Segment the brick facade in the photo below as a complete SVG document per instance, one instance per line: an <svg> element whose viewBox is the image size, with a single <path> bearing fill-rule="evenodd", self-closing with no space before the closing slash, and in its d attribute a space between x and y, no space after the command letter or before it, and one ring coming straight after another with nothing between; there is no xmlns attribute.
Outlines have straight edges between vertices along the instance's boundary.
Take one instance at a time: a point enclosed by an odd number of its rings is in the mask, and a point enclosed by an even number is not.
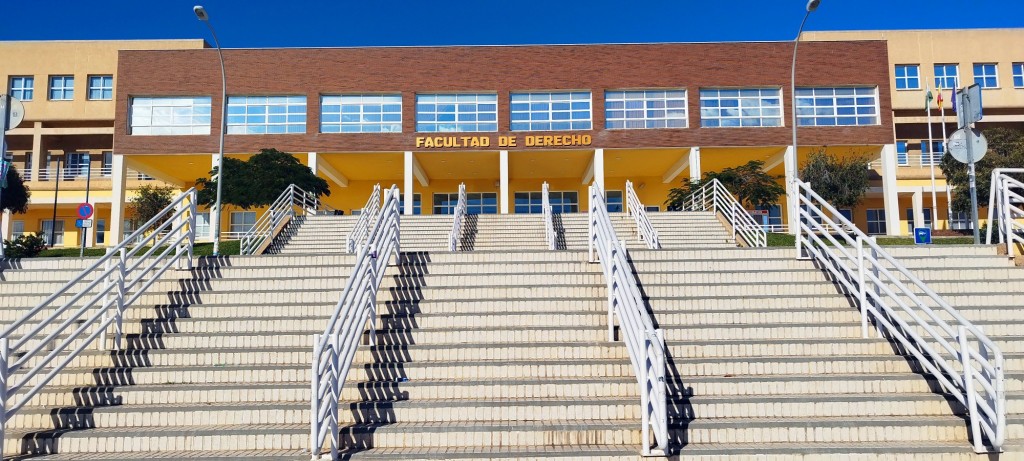
<svg viewBox="0 0 1024 461"><path fill-rule="evenodd" d="M791 141L790 70L793 48L792 42L752 43L364 48L298 49L234 49L224 51L229 95L307 95L307 134L226 135L226 152L250 152L269 146L292 152L359 152L415 150L415 93L420 92L498 92L498 132L491 135L523 134L509 132L509 92L529 90L588 90L592 92L593 130L570 133L593 135L593 147L609 148L788 145ZM114 149L121 154L215 153L220 113L220 70L215 49L119 52ZM879 87L880 125L866 127L808 127L799 129L800 144L833 145L877 145L893 143L887 48L884 41L801 42L797 72L798 86L832 86L863 85ZM785 128L700 128L699 89L707 87L782 87ZM689 129L604 130L604 91L611 89L687 88ZM319 134L320 94L398 92L403 95L403 132L398 134ZM191 95L212 96L212 128L210 136L128 136L129 97L136 96Z"/></svg>

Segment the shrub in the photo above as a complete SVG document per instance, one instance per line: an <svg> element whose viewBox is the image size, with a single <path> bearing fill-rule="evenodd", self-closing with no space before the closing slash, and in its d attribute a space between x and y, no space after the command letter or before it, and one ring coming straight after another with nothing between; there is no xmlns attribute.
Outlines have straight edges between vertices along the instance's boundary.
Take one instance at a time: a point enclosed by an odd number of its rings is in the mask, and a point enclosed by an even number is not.
<svg viewBox="0 0 1024 461"><path fill-rule="evenodd" d="M5 257L10 258L20 258L33 257L37 255L46 248L45 239L38 233L34 234L23 234L12 241L6 239L3 243L5 247Z"/></svg>

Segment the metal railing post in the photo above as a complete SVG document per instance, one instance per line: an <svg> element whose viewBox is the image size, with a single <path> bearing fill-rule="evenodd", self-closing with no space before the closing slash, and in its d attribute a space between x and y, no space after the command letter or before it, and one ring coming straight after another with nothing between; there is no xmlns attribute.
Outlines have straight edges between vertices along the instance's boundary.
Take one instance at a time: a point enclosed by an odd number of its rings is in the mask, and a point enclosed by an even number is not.
<svg viewBox="0 0 1024 461"><path fill-rule="evenodd" d="M802 206L802 182L798 180L796 182L797 192L796 196L797 202L796 207L797 205L798 212L795 219L797 220L796 227L795 241L796 259L804 259L803 242L803 228L802 223L803 219L800 214L799 211Z"/></svg>
<svg viewBox="0 0 1024 461"><path fill-rule="evenodd" d="M736 220L736 208L737 204L733 203L730 207L731 212L730 221L732 229L732 238L735 242L737 231L737 226L738 224Z"/></svg>
<svg viewBox="0 0 1024 461"><path fill-rule="evenodd" d="M978 419L978 411L977 398L974 391L974 370L971 364L971 356L966 328L963 324L958 327L958 338L960 358L962 369L962 376L964 388L966 395L966 403L973 442L973 447L976 453L982 453L986 451L981 439L980 426L980 422Z"/></svg>
<svg viewBox="0 0 1024 461"><path fill-rule="evenodd" d="M864 242L862 237L858 236L856 241L857 245L858 265L858 296L861 312L861 326L863 338L868 338L868 310L866 288L865 265Z"/></svg>
<svg viewBox="0 0 1024 461"><path fill-rule="evenodd" d="M651 387L649 384L649 369L651 340L645 333L644 337L643 358L642 364L639 368L641 373L640 380L641 390L640 388L642 427L642 435L641 439L642 447L642 454L648 457L651 453L650 428L651 414L650 395Z"/></svg>
<svg viewBox="0 0 1024 461"><path fill-rule="evenodd" d="M4 337L0 339L0 457L3 457L5 446L7 411L7 407L9 380L9 358L10 354L9 343L9 338Z"/></svg>
<svg viewBox="0 0 1024 461"><path fill-rule="evenodd" d="M125 280L127 276L126 267L126 251L123 247L119 253L116 271L116 288L117 292L116 297L115 328L115 341L112 349L118 350L122 350L123 328L123 316L125 309Z"/></svg>
<svg viewBox="0 0 1024 461"><path fill-rule="evenodd" d="M616 308L614 289L615 282L614 268L611 277L607 280L608 286L608 339L609 342L614 342L614 311ZM614 250L614 241L610 241L607 243L608 251L608 256L609 264L614 264L615 259L613 254Z"/></svg>
<svg viewBox="0 0 1024 461"><path fill-rule="evenodd" d="M115 281L118 275L109 273L114 258L109 258L104 264L104 273L107 274L104 281L104 294L102 307L103 313L101 317L101 323L105 324L109 316L109 311L111 302L110 295L111 288ZM109 326L103 328L100 335L99 341L97 345L97 350L103 350L108 347L107 340Z"/></svg>
<svg viewBox="0 0 1024 461"><path fill-rule="evenodd" d="M1012 259L1015 255L1013 247L1013 220L1010 205L1009 181L1005 180L999 181L999 192L1003 201L1002 208L1003 208L1000 219L1000 237L1005 240L1008 257ZM989 229L993 225L989 223Z"/></svg>
<svg viewBox="0 0 1024 461"><path fill-rule="evenodd" d="M311 417L310 438L310 451L312 459L317 459L322 447L318 446L319 420L317 416L319 412L319 393L320 378L319 361L322 351L320 344L320 334L313 334L313 359L311 363L311 386L310 413Z"/></svg>
<svg viewBox="0 0 1024 461"><path fill-rule="evenodd" d="M338 459L338 452L340 444L340 436L338 418L339 404L342 376L340 376L341 364L341 349L340 334L334 333L332 336L331 346L333 350L332 359L332 376L329 414L331 431L330 435L331 439L331 459L334 460Z"/></svg>

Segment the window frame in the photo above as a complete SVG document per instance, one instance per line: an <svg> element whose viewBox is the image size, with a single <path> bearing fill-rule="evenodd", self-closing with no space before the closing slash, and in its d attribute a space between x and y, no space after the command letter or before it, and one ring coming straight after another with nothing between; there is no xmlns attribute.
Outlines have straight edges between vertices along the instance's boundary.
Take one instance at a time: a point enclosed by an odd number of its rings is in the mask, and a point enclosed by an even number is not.
<svg viewBox="0 0 1024 461"><path fill-rule="evenodd" d="M178 136L209 135L213 133L211 117L212 99L208 96L134 96L130 98L128 124L129 134L135 136ZM174 123L175 119L180 120L187 115L175 113L177 108L187 108L191 111L188 116L189 124ZM157 117L168 118L168 124L154 124L153 119ZM170 113L166 114L155 115L157 108ZM141 120L148 120L147 124L135 124ZM190 100L188 105L182 104L186 100ZM143 113L148 109L148 115ZM138 104L145 101L147 104Z"/></svg>
<svg viewBox="0 0 1024 461"><path fill-rule="evenodd" d="M320 125L319 132L335 134L368 133L382 134L393 133L403 133L403 113L404 105L401 93L340 93L336 94L320 94ZM380 112L367 111L366 106L380 106ZM355 114L359 121L345 121L345 116ZM346 112L346 106L358 106L358 112ZM377 114L381 119L380 121L364 121L368 117L372 117ZM385 107L397 105L397 112L385 110ZM397 115L397 120L383 120L389 116ZM359 130L346 130L346 127L355 127ZM375 126L380 128L375 130L366 128ZM379 101L373 101L372 98L379 98ZM397 102L393 100L389 101L388 98L397 99ZM358 97L358 101L350 101ZM337 97L337 102L332 100ZM337 111L332 110L337 106ZM338 121L332 121L336 117Z"/></svg>
<svg viewBox="0 0 1024 461"><path fill-rule="evenodd" d="M921 90L921 83L920 64L896 64L894 68L894 80L896 91L917 91ZM907 75L907 71L912 68L916 75L911 76ZM916 82L916 86L911 87L908 84L912 78ZM905 87L900 89L900 83L903 79ZM904 75L899 75L901 67L903 69Z"/></svg>
<svg viewBox="0 0 1024 461"><path fill-rule="evenodd" d="M577 90L543 91L520 91L510 92L509 99L509 130L515 132L544 131L588 131L593 129L593 93L589 90ZM587 119L574 119L575 114L585 111L574 106L586 104ZM568 119L556 119L556 114L568 114ZM567 108L555 109L555 104L568 104ZM517 120L517 115L526 115L526 120ZM534 105L546 105L546 109L535 108ZM555 128L555 124L567 124L566 127ZM533 126L547 123L547 128ZM516 107L526 105L526 109L516 109ZM534 119L535 115L545 117Z"/></svg>
<svg viewBox="0 0 1024 461"><path fill-rule="evenodd" d="M1011 71L1013 84L1014 88L1020 89L1024 89L1024 62L1012 62L1011 65Z"/></svg>
<svg viewBox="0 0 1024 461"><path fill-rule="evenodd" d="M896 148L897 166L909 166L909 149L908 151L909 144L908 140L896 140ZM902 144L902 152L899 150Z"/></svg>
<svg viewBox="0 0 1024 461"><path fill-rule="evenodd" d="M22 101L32 101L34 98L34 75L11 75L8 80L8 93ZM15 86L16 81L21 83L20 87ZM29 96L25 97L26 91ZM19 98L18 94L22 95Z"/></svg>
<svg viewBox="0 0 1024 461"><path fill-rule="evenodd" d="M466 213L471 215L486 214L498 214L498 199L497 192L489 191L483 191L481 192L468 192ZM449 215L454 214L454 210L457 205L459 193L435 192L432 196L432 214L439 215ZM493 198L493 204L484 202ZM474 200L479 200L479 203L473 203ZM439 201L439 197L443 200Z"/></svg>
<svg viewBox="0 0 1024 461"><path fill-rule="evenodd" d="M757 87L731 88L713 87L713 88L699 88L700 128L777 128L786 126L784 107L785 96L784 91L781 87ZM759 115L755 116L749 115L745 116L742 112L743 109L753 109L753 106L743 107L742 100L757 100ZM738 116L724 116L722 111L727 109L736 109ZM764 109L772 110L778 109L778 116L763 116ZM777 106L764 106L764 100L778 100ZM725 125L720 122L726 120L739 120L738 125ZM736 106L722 106L722 100L736 101ZM759 120L758 125L744 125L744 120ZM743 95L744 91L758 91L758 96ZM718 111L718 116L705 117L707 111ZM777 120L777 125L765 124L765 120ZM722 92L733 92L737 92L736 96L727 95L723 97ZM763 91L775 91L776 95L765 95ZM715 101L715 105L705 105L705 102ZM716 92L716 96L709 96L712 91ZM714 121L718 124L709 124Z"/></svg>
<svg viewBox="0 0 1024 461"><path fill-rule="evenodd" d="M858 86L839 86L835 87L796 87L795 108L798 127L846 127L877 126L881 125L880 101L878 87ZM873 99L873 105L860 104L859 100L869 98ZM818 101L831 99L831 105L818 106ZM843 109L853 109L854 114L838 114ZM854 119L854 124L844 124L839 122L844 119ZM854 104L840 104L839 100L852 99ZM833 124L818 124L818 120L833 120ZM871 113L860 114L861 108L871 108ZM831 109L832 114L818 114L819 111ZM874 123L861 123L862 119L872 118ZM812 111L812 115L800 114L802 109ZM802 104L802 100L809 100L813 103L809 106ZM872 95L862 94L862 90L869 90ZM852 94L838 94L848 90L852 91ZM810 124L805 123L809 119L816 123ZM831 94L824 94L826 90L831 90ZM800 93L811 91L810 95ZM818 91L824 92L819 96Z"/></svg>
<svg viewBox="0 0 1024 461"><path fill-rule="evenodd" d="M255 225L257 219L257 215L256 211L231 211L229 217L229 233L240 235L243 235L251 230ZM241 216L241 222L236 222L236 216ZM250 215L252 223L248 223ZM244 230L235 230L239 228Z"/></svg>
<svg viewBox="0 0 1024 461"><path fill-rule="evenodd" d="M416 93L415 98L415 132L420 133L493 133L499 131L498 96L496 92L430 92L428 93ZM440 105L453 106L453 112L437 110ZM462 111L459 107L471 104L475 107L472 111ZM460 116L473 114L473 120L459 120ZM480 105L493 106L493 110L480 111ZM480 120L480 116L493 114L493 120ZM449 114L454 118L451 120L437 120L442 113L446 119ZM434 106L432 111L423 111L424 106ZM439 129L450 125L454 129ZM464 130L459 127L474 127ZM434 120L426 120L427 116ZM433 129L424 129L428 127L433 127Z"/></svg>
<svg viewBox="0 0 1024 461"><path fill-rule="evenodd" d="M422 215L422 193L413 193L413 215ZM399 212L401 215L405 215L404 208L405 204L404 195L398 199L399 205ZM361 208L356 210L352 210L351 214L356 215L356 211L361 211Z"/></svg>
<svg viewBox="0 0 1024 461"><path fill-rule="evenodd" d="M936 165L940 164L945 154L945 148L944 141L940 139L941 140L932 140L932 145L928 147L928 140L921 140L921 150L920 161L922 167L929 167L933 164L925 161L928 160L928 156L931 155L931 161ZM924 150L927 145L928 151Z"/></svg>
<svg viewBox="0 0 1024 461"><path fill-rule="evenodd" d="M88 85L87 88L86 99L94 101L108 101L113 100L113 75L103 74L105 75L88 75L87 80ZM93 97L93 91L100 91L100 97ZM94 81L98 79L100 84L98 86L94 85ZM106 85L104 79L109 79L109 86ZM104 97L106 92L109 92L109 96Z"/></svg>
<svg viewBox="0 0 1024 461"><path fill-rule="evenodd" d="M959 63L935 63L933 66L934 83L936 88L942 90L946 90L960 87L960 80ZM946 71L950 68L952 68L954 72L953 76L949 76ZM951 77L955 80L952 86L946 85ZM941 68L943 76L939 77L939 69ZM940 83L940 79L942 79L942 83Z"/></svg>
<svg viewBox="0 0 1024 461"><path fill-rule="evenodd" d="M972 68L974 80L974 83L979 85L980 89L1000 89L1000 84L998 74L998 63L987 62L989 63L973 63ZM986 79L994 79L994 86L987 86L985 83ZM991 75L986 72L986 66L991 66L992 73ZM980 76L978 72L980 66L983 73ZM981 78L983 82L979 83L979 78Z"/></svg>
<svg viewBox="0 0 1024 461"><path fill-rule="evenodd" d="M933 220L933 214L932 209L927 207L923 207L923 214L925 223L924 227L928 228L932 228ZM916 229L914 219L914 211L912 207L905 209L908 224L908 228L911 233Z"/></svg>
<svg viewBox="0 0 1024 461"><path fill-rule="evenodd" d="M64 245L64 240L66 226L64 220L58 218L57 220L45 219L40 220L40 231L47 246L51 247L62 246ZM50 232L49 227L53 227L54 240L54 244L49 241L50 237ZM60 225L49 224L47 223L56 223Z"/></svg>
<svg viewBox="0 0 1024 461"><path fill-rule="evenodd" d="M227 115L225 120L226 134L231 135L271 135L306 134L308 119L308 99L306 95L293 95L228 95L227 102ZM271 121L273 117L283 117L285 121ZM271 127L283 127L283 131L271 131ZM301 112L292 112L295 107L301 107ZM292 121L292 117L301 117L301 121ZM274 112L274 110L283 110L283 112ZM236 119L241 118L241 123ZM257 120L263 118L262 122Z"/></svg>
<svg viewBox="0 0 1024 461"><path fill-rule="evenodd" d="M48 79L48 101L70 101L74 100L74 75L50 75ZM62 97L58 98L54 97L55 91L59 91ZM55 84L57 79L60 79L61 86L56 88ZM67 86L70 81L70 88Z"/></svg>
<svg viewBox="0 0 1024 461"><path fill-rule="evenodd" d="M689 128L688 92L686 88L653 88L649 89L621 89L605 90L605 129L612 130L655 129L678 129ZM642 102L642 108L628 107L630 102ZM631 117L630 112L640 112L642 117ZM664 116L650 116L652 112L664 112ZM671 126L673 121L682 121L682 126ZM630 122L638 122L643 126L629 126ZM653 123L662 122L663 126L651 126ZM622 107L610 107L617 103L621 103ZM679 97L672 96L673 93L682 93ZM619 122L622 126L611 126ZM671 105L680 105L677 107L668 107ZM661 103L661 107L657 107L657 103ZM616 116L620 111L622 116ZM681 114L673 113L669 112L681 112Z"/></svg>
<svg viewBox="0 0 1024 461"><path fill-rule="evenodd" d="M866 230L869 235L883 235L887 234L887 222L885 214L885 209L870 208L866 210ZM872 214L875 214L874 219L872 219Z"/></svg>

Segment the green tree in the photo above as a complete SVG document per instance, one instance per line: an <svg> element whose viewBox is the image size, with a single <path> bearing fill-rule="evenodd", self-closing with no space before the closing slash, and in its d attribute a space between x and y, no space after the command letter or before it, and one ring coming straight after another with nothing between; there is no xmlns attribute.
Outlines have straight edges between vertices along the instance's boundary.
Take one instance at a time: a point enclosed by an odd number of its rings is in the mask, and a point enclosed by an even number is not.
<svg viewBox="0 0 1024 461"><path fill-rule="evenodd" d="M222 188L222 203L238 206L242 209L270 205L291 183L317 196L330 196L330 191L327 181L318 177L307 167L299 162L293 155L273 149L262 149L247 161L228 158L224 158L225 179ZM212 206L216 201L217 180L210 179L218 173L215 167L210 173L210 178L197 178L196 185L200 188L198 192L198 202Z"/></svg>
<svg viewBox="0 0 1024 461"><path fill-rule="evenodd" d="M133 222L138 226L147 222L158 214L171 203L177 190L172 187L144 185L138 189L137 194L128 204L128 215ZM155 225L163 224L167 218L166 215L164 218L155 223Z"/></svg>
<svg viewBox="0 0 1024 461"><path fill-rule="evenodd" d="M736 197L738 201L748 207L753 208L761 206L767 206L777 203L778 197L785 194L785 188L779 184L776 178L763 171L763 162L754 160L737 167L726 168L719 172L709 172L705 174L702 180L694 182L685 179L681 186L670 190L666 204L669 209L679 209L686 201L692 192L716 179Z"/></svg>
<svg viewBox="0 0 1024 461"><path fill-rule="evenodd" d="M810 184L814 191L836 208L852 208L861 202L870 186L869 179L869 171L866 166L869 161L867 154L855 154L851 156L838 157L821 149L810 154L800 174L801 179Z"/></svg>
<svg viewBox="0 0 1024 461"><path fill-rule="evenodd" d="M28 209L28 204L31 193L28 187L23 180L16 168L12 165L6 176L6 187L3 188L0 198L0 210L10 210L13 214L26 213Z"/></svg>
<svg viewBox="0 0 1024 461"><path fill-rule="evenodd" d="M1024 131L998 127L982 130L988 142L988 150L984 157L975 164L977 194L980 206L987 206L990 190L991 171L996 168L1024 168ZM968 169L967 165L956 160L950 155L945 155L940 165L948 184L954 187L952 202L952 207L955 211L966 212L970 210L970 197L969 192Z"/></svg>

